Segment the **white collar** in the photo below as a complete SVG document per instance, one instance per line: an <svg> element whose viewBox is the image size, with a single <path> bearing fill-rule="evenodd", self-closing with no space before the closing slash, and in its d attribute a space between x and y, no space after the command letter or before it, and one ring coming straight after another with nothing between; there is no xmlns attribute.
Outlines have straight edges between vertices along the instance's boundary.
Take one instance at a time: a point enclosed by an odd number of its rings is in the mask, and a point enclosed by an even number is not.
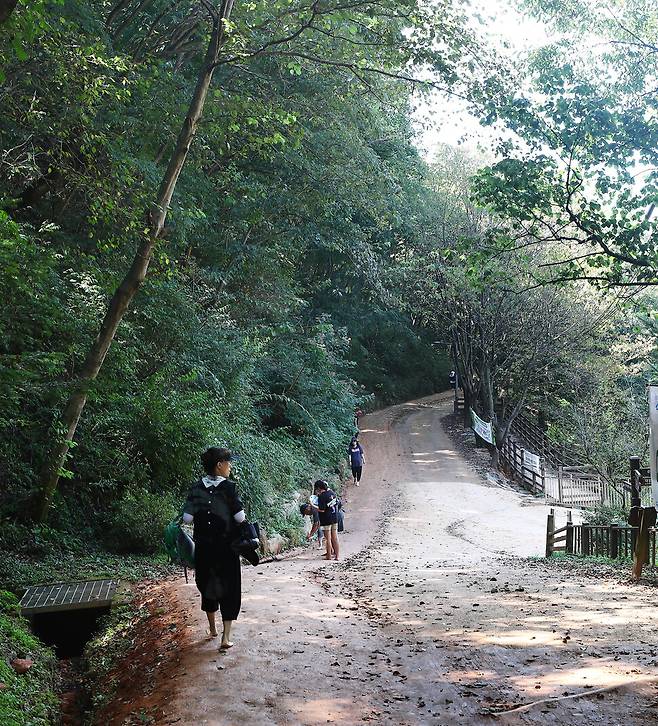
<svg viewBox="0 0 658 726"><path fill-rule="evenodd" d="M205 476L201 479L205 487L208 488L212 486L217 486L227 478L220 476L213 477L215 476Z"/></svg>

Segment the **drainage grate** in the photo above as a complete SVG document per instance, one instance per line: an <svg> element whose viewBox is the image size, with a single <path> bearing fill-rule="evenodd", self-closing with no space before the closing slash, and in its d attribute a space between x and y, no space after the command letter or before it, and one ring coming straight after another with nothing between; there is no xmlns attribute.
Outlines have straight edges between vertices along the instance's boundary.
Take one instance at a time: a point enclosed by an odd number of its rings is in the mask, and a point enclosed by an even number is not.
<svg viewBox="0 0 658 726"><path fill-rule="evenodd" d="M117 580L95 580L83 582L46 584L29 587L21 599L20 604L23 615L33 615L42 613L106 607L110 606L118 584Z"/></svg>

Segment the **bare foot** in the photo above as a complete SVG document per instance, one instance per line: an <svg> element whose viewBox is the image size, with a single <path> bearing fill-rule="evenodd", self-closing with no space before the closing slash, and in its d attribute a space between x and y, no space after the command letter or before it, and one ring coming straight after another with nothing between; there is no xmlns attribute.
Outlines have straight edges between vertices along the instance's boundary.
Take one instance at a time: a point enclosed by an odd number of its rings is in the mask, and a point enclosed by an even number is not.
<svg viewBox="0 0 658 726"><path fill-rule="evenodd" d="M326 554L322 556L325 560L329 560L333 557L330 555Z"/></svg>
<svg viewBox="0 0 658 726"><path fill-rule="evenodd" d="M218 635L218 633L216 629L208 629L206 632L207 636L213 638L217 637Z"/></svg>
<svg viewBox="0 0 658 726"><path fill-rule="evenodd" d="M333 559L337 561L338 559L339 561L339 557L338 556L334 556Z"/></svg>
<svg viewBox="0 0 658 726"><path fill-rule="evenodd" d="M220 646L220 650L226 650L232 647L233 647L234 643L230 641L222 641L221 645Z"/></svg>

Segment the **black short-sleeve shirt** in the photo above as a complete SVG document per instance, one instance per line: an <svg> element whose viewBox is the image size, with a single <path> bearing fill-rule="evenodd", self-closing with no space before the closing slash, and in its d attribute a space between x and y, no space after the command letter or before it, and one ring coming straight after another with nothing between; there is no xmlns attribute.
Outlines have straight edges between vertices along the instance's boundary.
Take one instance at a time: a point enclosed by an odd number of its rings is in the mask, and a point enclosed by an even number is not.
<svg viewBox="0 0 658 726"><path fill-rule="evenodd" d="M206 487L202 479L198 479L190 489L183 511L194 516L194 542L212 542L229 539L234 535L235 523L233 516L245 508L238 495L235 482L226 479L214 486Z"/></svg>
<svg viewBox="0 0 658 726"><path fill-rule="evenodd" d="M318 512L321 526L326 526L337 523L337 500L336 495L332 490L328 489L318 495L318 506L319 510L325 510Z"/></svg>

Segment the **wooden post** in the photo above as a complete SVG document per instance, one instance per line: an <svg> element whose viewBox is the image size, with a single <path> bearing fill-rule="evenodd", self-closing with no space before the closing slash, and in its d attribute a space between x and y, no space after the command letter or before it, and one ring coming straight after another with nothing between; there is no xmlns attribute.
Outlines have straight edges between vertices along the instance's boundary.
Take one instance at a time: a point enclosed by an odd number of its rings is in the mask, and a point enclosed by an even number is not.
<svg viewBox="0 0 658 726"><path fill-rule="evenodd" d="M547 517L546 544L546 553L545 555L547 559L552 555L553 539L553 534L555 527L555 519L554 510L552 507Z"/></svg>
<svg viewBox="0 0 658 726"><path fill-rule="evenodd" d="M517 448L516 441L512 441L512 476L513 480L517 480L517 467L516 452Z"/></svg>
<svg viewBox="0 0 658 726"><path fill-rule="evenodd" d="M567 514L566 535L565 548L566 546L566 552L573 555L574 549L574 534L572 518L572 511L568 510Z"/></svg>
<svg viewBox="0 0 658 726"><path fill-rule="evenodd" d="M633 579L638 580L641 578L643 565L648 562L649 554L649 543L650 529L656 524L656 509L652 507L640 508L641 513L639 527L635 544L633 568L632 573Z"/></svg>
<svg viewBox="0 0 658 726"><path fill-rule="evenodd" d="M631 508L641 506L641 493L642 479L640 471L640 457L634 456L629 458L631 493Z"/></svg>
<svg viewBox="0 0 658 726"><path fill-rule="evenodd" d="M609 530L609 557L612 559L617 559L619 556L619 523L611 523Z"/></svg>
<svg viewBox="0 0 658 726"><path fill-rule="evenodd" d="M591 533L590 524L587 522L583 522L581 527L582 537L582 554L587 556L591 554Z"/></svg>
<svg viewBox="0 0 658 726"><path fill-rule="evenodd" d="M633 579L638 580L641 578L643 566L646 560L648 552L648 528L645 523L647 521L642 511L640 517L640 522L635 545L632 572Z"/></svg>

